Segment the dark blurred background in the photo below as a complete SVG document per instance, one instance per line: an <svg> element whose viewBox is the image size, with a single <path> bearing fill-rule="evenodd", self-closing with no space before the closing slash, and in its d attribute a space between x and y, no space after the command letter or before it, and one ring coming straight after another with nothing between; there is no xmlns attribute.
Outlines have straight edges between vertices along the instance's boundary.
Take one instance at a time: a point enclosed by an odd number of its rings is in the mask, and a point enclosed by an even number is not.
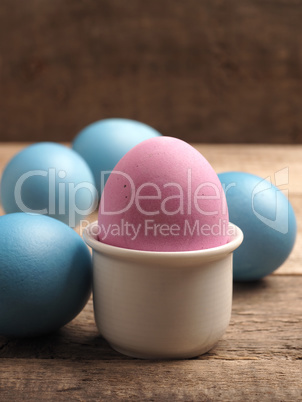
<svg viewBox="0 0 302 402"><path fill-rule="evenodd" d="M296 0L77 0L0 0L0 141L71 140L86 124L108 117L125 117L139 120L153 126L164 134L181 138L190 142L302 143L302 0Z"/></svg>

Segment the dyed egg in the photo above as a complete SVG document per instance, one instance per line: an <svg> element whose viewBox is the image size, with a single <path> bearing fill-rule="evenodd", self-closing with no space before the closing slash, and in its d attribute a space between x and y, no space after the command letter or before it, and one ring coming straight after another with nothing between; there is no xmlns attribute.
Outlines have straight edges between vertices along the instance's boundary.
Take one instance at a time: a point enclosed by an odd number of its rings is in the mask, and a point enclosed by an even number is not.
<svg viewBox="0 0 302 402"><path fill-rule="evenodd" d="M0 335L23 337L44 334L58 329L68 323L83 309L91 293L92 275L91 257L88 249L79 235L72 229L63 223L47 216L15 213L0 217Z"/></svg>
<svg viewBox="0 0 302 402"><path fill-rule="evenodd" d="M115 246L132 249L151 251L185 251L206 249L226 244L229 238L228 227L228 212L224 194L220 181L210 164L200 153L187 143L178 139L169 137L156 137L147 140L134 147L121 159L112 172L108 179L103 192L99 208L99 232L98 237L101 242Z"/></svg>
<svg viewBox="0 0 302 402"><path fill-rule="evenodd" d="M90 167L93 174L97 188L100 194L109 174L121 158L132 148L139 143L147 139L161 135L158 131L143 123L133 120L118 118L111 118L92 123L81 131L74 140L72 147L77 152L84 158ZM103 172L103 186L102 181L101 172Z"/></svg>
<svg viewBox="0 0 302 402"><path fill-rule="evenodd" d="M5 213L24 212L44 214L55 218L74 227L91 212L97 207L97 194L94 179L89 167L82 157L72 150L60 144L44 142L29 146L15 155L7 165L4 171L1 182L1 200Z"/></svg>
<svg viewBox="0 0 302 402"><path fill-rule="evenodd" d="M282 192L268 181L252 174L240 172L226 172L218 175L225 189L229 212L230 221L240 227L244 234L244 240L240 248L234 251L234 259L233 263L234 273L234 280L241 281L250 281L259 279L269 274L278 268L288 257L294 245L297 231L295 214L289 201Z"/></svg>

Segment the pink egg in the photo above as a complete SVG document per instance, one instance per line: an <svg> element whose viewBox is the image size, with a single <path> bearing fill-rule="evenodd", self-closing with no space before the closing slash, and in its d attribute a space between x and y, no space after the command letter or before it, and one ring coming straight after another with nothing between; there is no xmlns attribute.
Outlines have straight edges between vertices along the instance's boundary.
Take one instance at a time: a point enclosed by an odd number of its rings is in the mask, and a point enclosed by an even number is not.
<svg viewBox="0 0 302 402"><path fill-rule="evenodd" d="M144 141L133 148L120 160L108 178L102 194L99 210L99 240L104 243L124 248L149 251L186 251L206 249L222 245L228 243L228 211L224 192L217 175L207 160L196 150L184 141L170 137L156 137Z"/></svg>

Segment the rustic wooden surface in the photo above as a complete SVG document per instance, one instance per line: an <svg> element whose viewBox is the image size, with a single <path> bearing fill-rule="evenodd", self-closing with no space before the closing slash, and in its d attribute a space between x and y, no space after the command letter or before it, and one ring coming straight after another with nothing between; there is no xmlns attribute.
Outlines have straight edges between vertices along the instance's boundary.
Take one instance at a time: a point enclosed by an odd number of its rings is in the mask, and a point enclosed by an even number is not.
<svg viewBox="0 0 302 402"><path fill-rule="evenodd" d="M302 0L154 0L150 1L132 0L50 0L0 0L0 141L40 140L45 139L61 141L71 140L79 130L91 122L107 117L126 117L141 120L160 130L163 134L178 137L193 142L250 142L289 143L302 142L302 123L301 104L302 82Z"/></svg>
<svg viewBox="0 0 302 402"><path fill-rule="evenodd" d="M82 313L69 324L54 334L33 339L11 339L0 337L0 401L39 400L115 400L164 401L173 400L188 401L192 400L215 401L302 401L302 291L302 254L301 250L302 204L302 185L300 180L302 168L302 146L291 146L195 145L205 155L217 171L236 170L249 171L264 177L274 177L275 172L289 167L289 195L297 215L299 232L296 246L291 256L278 271L261 281L247 284L235 284L232 316L230 325L225 335L209 353L194 359L179 361L146 361L125 357L112 350L98 333L94 323L92 301L88 303ZM0 174L4 165L16 151L22 148L25 144L6 144L0 146Z"/></svg>

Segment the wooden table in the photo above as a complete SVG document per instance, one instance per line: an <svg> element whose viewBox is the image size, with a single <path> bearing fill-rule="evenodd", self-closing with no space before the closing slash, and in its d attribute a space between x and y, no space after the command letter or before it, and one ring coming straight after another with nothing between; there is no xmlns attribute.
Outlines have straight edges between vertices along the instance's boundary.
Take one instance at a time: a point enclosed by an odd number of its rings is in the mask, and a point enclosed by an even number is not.
<svg viewBox="0 0 302 402"><path fill-rule="evenodd" d="M146 361L125 357L112 350L98 333L95 325L91 300L79 316L55 334L33 339L18 340L0 337L0 401L37 400L160 400L171 401L175 400L252 401L293 401L302 400L302 238L301 234L302 220L302 146L200 145L196 145L217 171L237 170L246 171L274 179L274 174L285 167L289 167L289 195L297 216L299 232L295 247L289 259L272 275L257 283L235 284L232 319L226 334L209 353L194 359L179 361ZM26 144L1 144L0 149L0 172L12 156Z"/></svg>

